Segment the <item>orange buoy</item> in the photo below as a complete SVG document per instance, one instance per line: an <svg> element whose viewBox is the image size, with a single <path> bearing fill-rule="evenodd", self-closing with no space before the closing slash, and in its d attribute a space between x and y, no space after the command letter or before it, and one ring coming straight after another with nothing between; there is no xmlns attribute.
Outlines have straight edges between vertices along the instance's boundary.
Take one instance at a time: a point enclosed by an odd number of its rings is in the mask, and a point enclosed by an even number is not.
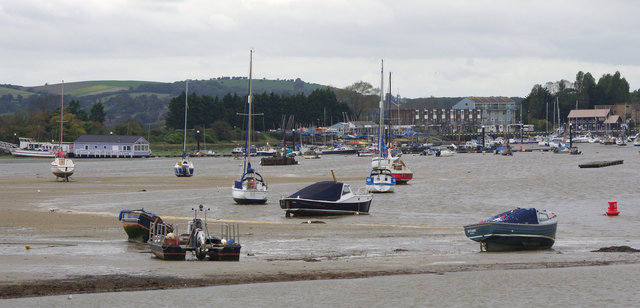
<svg viewBox="0 0 640 308"><path fill-rule="evenodd" d="M619 215L619 211L617 209L617 201L608 201L609 207L607 211L604 215L611 216L617 216Z"/></svg>

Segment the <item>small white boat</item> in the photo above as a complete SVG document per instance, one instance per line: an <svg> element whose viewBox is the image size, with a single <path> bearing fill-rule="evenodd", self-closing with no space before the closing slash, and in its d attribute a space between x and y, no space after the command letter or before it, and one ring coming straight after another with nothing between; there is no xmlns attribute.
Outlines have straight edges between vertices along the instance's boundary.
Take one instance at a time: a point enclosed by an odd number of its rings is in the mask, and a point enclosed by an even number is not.
<svg viewBox="0 0 640 308"><path fill-rule="evenodd" d="M378 153L380 156L372 159L372 165L373 169L371 170L369 175L366 179L366 187L369 192L393 192L396 182L391 170L389 168L390 162L388 158L383 157L385 151L383 143L383 129L379 129L378 136ZM379 127L383 128L384 122L384 93L382 92L384 79L383 66L381 72L381 85L379 109Z"/></svg>
<svg viewBox="0 0 640 308"><path fill-rule="evenodd" d="M437 151L435 151L435 156L438 157L450 157L455 155L455 152L446 148L442 148Z"/></svg>
<svg viewBox="0 0 640 308"><path fill-rule="evenodd" d="M192 162L188 158L186 151L186 143L187 121L188 99L188 79L186 82L185 96L184 117L184 122L183 149L183 153L181 159L177 161L174 167L174 174L178 177L189 177L193 176L194 172L194 166Z"/></svg>
<svg viewBox="0 0 640 308"><path fill-rule="evenodd" d="M381 168L376 168L371 170L369 177L366 178L366 185L367 191L372 192L380 193L393 192L396 182L395 178L393 176L392 172L387 168L383 167Z"/></svg>
<svg viewBox="0 0 640 308"><path fill-rule="evenodd" d="M241 178L235 181L232 187L232 197L237 204L263 204L267 202L268 194L268 186L262 176L252 168L250 161L251 155L244 155L243 170ZM245 149L249 148L252 153L254 148L251 144L251 133L253 128L252 123L252 66L252 57L253 49L250 53L249 90L247 106L248 114L247 112L246 140Z"/></svg>
<svg viewBox="0 0 640 308"><path fill-rule="evenodd" d="M64 87L64 80L61 85L62 89L61 94L60 119L59 136L59 144L58 149L55 153L56 158L54 160L50 165L52 173L56 176L56 181L61 178L64 182L68 182L70 177L74 173L75 169L75 165L72 159L67 158L62 148L63 132L63 117Z"/></svg>

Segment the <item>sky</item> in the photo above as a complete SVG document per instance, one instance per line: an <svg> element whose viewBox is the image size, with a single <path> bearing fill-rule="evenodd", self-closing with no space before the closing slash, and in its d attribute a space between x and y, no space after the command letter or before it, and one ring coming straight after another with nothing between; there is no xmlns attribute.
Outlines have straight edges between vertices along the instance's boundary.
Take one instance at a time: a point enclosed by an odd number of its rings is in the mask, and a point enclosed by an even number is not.
<svg viewBox="0 0 640 308"><path fill-rule="evenodd" d="M342 88L361 80L380 88L381 59L384 59L384 91L388 92L388 72L392 73L391 93L404 97L527 96L535 85L564 79L573 82L578 71L590 72L597 81L603 75L618 72L629 82L631 91L640 88L640 1L572 1L519 1L345 0L4 0L0 2L0 84L35 86L51 83L97 80L137 80L169 82L191 79L207 79L225 76L249 76L249 51L253 48L253 77L259 79L296 79Z"/></svg>

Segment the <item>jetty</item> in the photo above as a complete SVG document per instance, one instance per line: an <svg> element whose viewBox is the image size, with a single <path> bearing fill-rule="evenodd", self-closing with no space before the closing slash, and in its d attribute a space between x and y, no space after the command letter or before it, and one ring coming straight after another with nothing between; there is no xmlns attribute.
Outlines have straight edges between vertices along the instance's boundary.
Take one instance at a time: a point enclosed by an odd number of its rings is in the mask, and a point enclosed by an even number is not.
<svg viewBox="0 0 640 308"><path fill-rule="evenodd" d="M580 168L598 168L610 166L623 164L623 160L613 160L611 161L596 161L582 164L578 164Z"/></svg>

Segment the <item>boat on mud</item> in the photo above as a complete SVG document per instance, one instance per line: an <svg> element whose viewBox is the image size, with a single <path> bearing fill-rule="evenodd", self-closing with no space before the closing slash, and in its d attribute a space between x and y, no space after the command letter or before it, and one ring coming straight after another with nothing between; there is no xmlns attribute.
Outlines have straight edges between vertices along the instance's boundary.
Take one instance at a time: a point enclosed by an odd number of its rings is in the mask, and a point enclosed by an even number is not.
<svg viewBox="0 0 640 308"><path fill-rule="evenodd" d="M148 243L151 251L157 258L164 260L185 260L188 253L192 254L199 260L203 260L207 258L212 261L239 261L241 246L239 242L239 229L237 224L221 224L221 233L220 237L214 237L210 235L206 218L206 212L210 210L208 207L205 211L203 204L197 208L193 208L194 213L194 218L188 222L188 226L186 232L178 235L176 230L167 228L167 224L156 222L152 223L149 234L149 239ZM204 220L197 217L199 212L204 212Z"/></svg>
<svg viewBox="0 0 640 308"><path fill-rule="evenodd" d="M286 218L292 215L299 216L331 215L351 215L368 214L372 198L371 193L354 193L349 184L339 182L334 179L334 181L325 181L317 182L301 189L287 197L284 197L279 200L280 207L286 211Z"/></svg>
<svg viewBox="0 0 640 308"><path fill-rule="evenodd" d="M464 226L465 233L468 238L480 243L482 251L530 250L547 249L551 248L555 241L557 225L557 216L554 212L550 212L546 210L538 210L534 208L517 208L500 214L499 214L478 223Z"/></svg>
<svg viewBox="0 0 640 308"><path fill-rule="evenodd" d="M168 233L173 231L172 225L165 223L161 217L153 213L146 211L143 209L127 210L122 210L119 215L119 221L122 221L123 227L128 236L128 240L132 242L139 242L146 243L149 239L150 227L152 223L161 224L165 225Z"/></svg>

